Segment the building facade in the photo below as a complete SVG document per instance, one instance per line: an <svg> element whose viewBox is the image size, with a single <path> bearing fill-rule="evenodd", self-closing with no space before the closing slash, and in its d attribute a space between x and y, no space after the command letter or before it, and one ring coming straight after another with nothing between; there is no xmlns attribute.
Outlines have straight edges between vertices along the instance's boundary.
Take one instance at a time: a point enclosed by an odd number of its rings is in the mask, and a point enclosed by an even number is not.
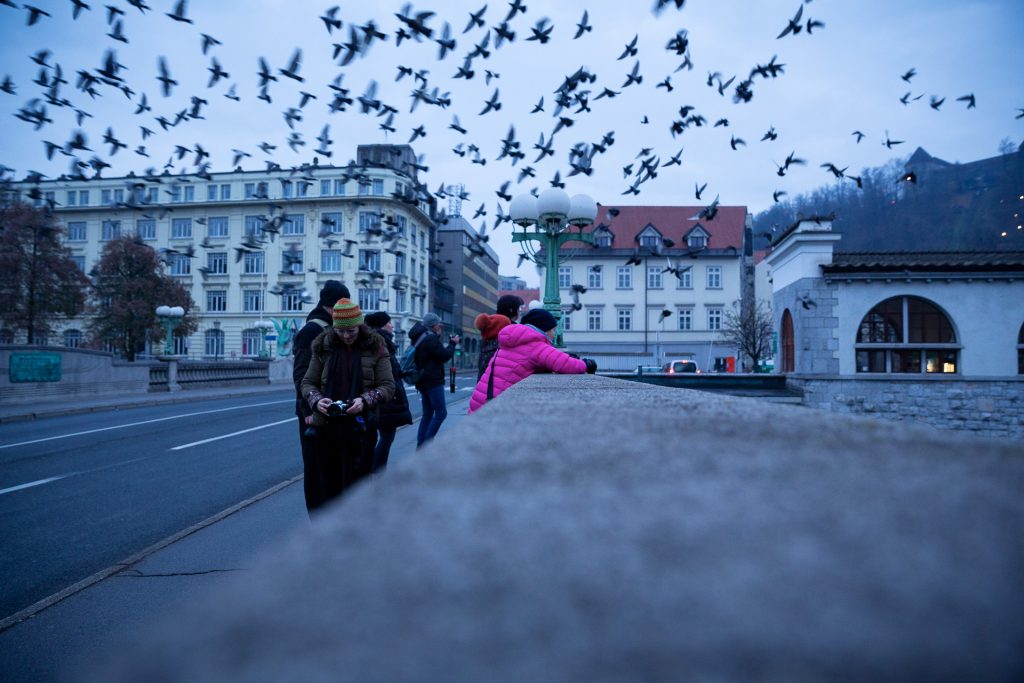
<svg viewBox="0 0 1024 683"><path fill-rule="evenodd" d="M598 206L598 223L582 229L593 235L593 245L571 242L563 246L558 281L563 313L562 324L565 344L570 350L595 358L603 370L633 370L638 365L660 365L671 358L692 359L703 372L735 368L736 349L727 346L720 340L727 310L742 306L745 299L753 296L752 255L747 246L750 242L750 218L745 206L721 206L712 218L697 218L703 207L661 206Z"/></svg>
<svg viewBox="0 0 1024 683"><path fill-rule="evenodd" d="M131 234L163 255L166 273L181 282L191 294L199 324L196 334L174 340L175 352L195 358L253 358L265 351L276 356L290 356L290 337L303 323L323 284L331 278L344 282L364 311L388 310L398 333L407 330L431 308L430 249L436 228L436 204L418 179L415 152L407 145L367 145L358 147L356 160L345 166L311 164L298 169L212 173L200 175L160 175L44 181L37 184L15 183L11 191L24 197L35 187L36 204L49 203L66 230L66 243L82 271L88 273L99 259L106 241ZM64 320L63 336L82 339L82 320ZM264 346L264 328L269 332L270 345ZM407 336L396 333L396 340L403 344Z"/></svg>

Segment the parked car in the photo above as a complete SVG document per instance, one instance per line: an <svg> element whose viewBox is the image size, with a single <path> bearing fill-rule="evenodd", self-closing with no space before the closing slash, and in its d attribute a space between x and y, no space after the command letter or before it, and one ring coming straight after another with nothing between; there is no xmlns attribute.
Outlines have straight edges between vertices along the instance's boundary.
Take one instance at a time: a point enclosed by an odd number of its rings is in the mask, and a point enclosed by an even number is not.
<svg viewBox="0 0 1024 683"><path fill-rule="evenodd" d="M691 360L681 359L666 362L659 371L671 374L682 373L698 373L700 372L695 362Z"/></svg>
<svg viewBox="0 0 1024 683"><path fill-rule="evenodd" d="M635 374L640 375L663 373L662 366L647 365L642 365L637 367Z"/></svg>

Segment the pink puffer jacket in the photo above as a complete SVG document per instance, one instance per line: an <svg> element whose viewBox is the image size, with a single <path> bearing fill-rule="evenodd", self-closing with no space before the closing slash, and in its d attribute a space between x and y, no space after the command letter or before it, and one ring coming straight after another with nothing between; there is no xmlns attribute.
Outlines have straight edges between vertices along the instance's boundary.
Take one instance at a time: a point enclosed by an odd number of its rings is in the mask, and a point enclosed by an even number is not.
<svg viewBox="0 0 1024 683"><path fill-rule="evenodd" d="M494 385L493 396L498 396L511 386L534 373L549 372L564 374L585 374L587 365L581 360L576 359L552 346L546 335L530 325L516 324L503 328L498 335L499 349L479 380L471 397L469 411L470 415L487 402L488 381L493 367L494 375Z"/></svg>

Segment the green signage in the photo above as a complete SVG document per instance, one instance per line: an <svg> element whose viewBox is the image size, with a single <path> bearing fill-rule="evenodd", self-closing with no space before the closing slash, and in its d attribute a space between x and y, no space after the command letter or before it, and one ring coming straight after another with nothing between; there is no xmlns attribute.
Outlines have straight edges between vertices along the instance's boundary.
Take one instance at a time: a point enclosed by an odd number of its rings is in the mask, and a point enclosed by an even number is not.
<svg viewBox="0 0 1024 683"><path fill-rule="evenodd" d="M57 353L30 352L26 353L14 353L10 354L9 373L9 382L14 383L37 382L60 382L62 373L61 364L61 355Z"/></svg>

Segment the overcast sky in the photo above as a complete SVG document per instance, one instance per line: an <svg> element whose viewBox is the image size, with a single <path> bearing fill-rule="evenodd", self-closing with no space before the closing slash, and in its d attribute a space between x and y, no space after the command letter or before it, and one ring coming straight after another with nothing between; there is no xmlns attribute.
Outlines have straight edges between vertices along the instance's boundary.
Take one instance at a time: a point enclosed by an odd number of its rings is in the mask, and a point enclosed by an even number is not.
<svg viewBox="0 0 1024 683"><path fill-rule="evenodd" d="M193 0L185 8L192 25L165 16L177 4L168 0L145 0L152 9L144 14L124 0L106 0L118 8L128 45L111 38L105 5L95 0L73 21L71 0L34 0L49 15L27 27L28 9L0 6L1 78L9 75L17 94L0 93L3 144L0 160L21 178L30 169L55 177L68 170L69 158L57 152L48 163L43 140L63 145L75 129L83 130L94 153L113 165L106 177L165 165L177 145L207 149L214 172L231 170L233 148L252 154L240 164L246 169L262 169L269 158L286 167L312 161L323 125L330 124L333 156L319 163L346 163L359 143L408 143L414 127L423 125L427 135L412 143L431 170L423 177L430 189L461 182L469 194L461 212L476 228L486 224L504 274L518 274L534 285L539 279L529 264L518 269L508 223L493 231L498 188L509 179L511 194L545 188L558 170L569 194L586 193L605 204L698 205L719 197L723 205L744 205L754 214L768 207L777 189L795 195L835 180L820 164L830 162L853 173L911 153L918 146L950 162L995 156L1003 138L1019 145L1024 136L1022 77L1024 4L1018 0L816 0L802 4L801 33L776 38L801 6L798 0L688 0L681 10L672 2L658 15L650 2L525 0L526 12L509 20L516 39L496 48L492 30L489 57L472 60L473 79L453 79L467 52L507 16L510 3L488 1L484 28L462 31L483 2L415 3L412 12L437 11L425 23L439 38L447 20L458 46L441 61L434 40L395 42L402 2L343 2L335 15L345 25L330 35L320 17L332 4L302 0ZM73 108L45 105L52 122L38 131L14 115L43 93L32 54L50 49L48 78L59 63L68 82L59 95L92 116L77 127ZM588 112L577 113L578 104L560 113L574 121L555 135L554 154L535 164L535 143L554 129L555 91L580 66L594 74ZM377 112L361 113L358 101L341 112L329 113L332 81L343 72L342 85L357 99L375 79L378 99L397 108L393 134L381 130ZM97 72L107 49L115 50L132 97L103 84L96 99L76 89L77 71ZM372 21L388 36L343 68L332 56L334 43L348 42L350 28ZM593 175L569 177L568 150L578 142L594 143L614 130L614 145L593 157ZM450 94L448 108L422 103L410 114L414 78L396 79L399 65L427 70L428 91ZM621 194L633 181L645 148L664 164L682 150L680 165L662 166L637 196ZM785 69L776 79L755 77L751 101L734 103L735 85L776 56ZM193 94L208 100L201 115L163 132L155 119L188 108ZM307 143L293 154L283 111L298 106L302 90L314 95L294 128ZM708 121L673 137L669 126L686 104ZM515 165L496 157L511 125L526 157ZM269 86L270 103L258 99L258 57L263 56L278 79ZM685 29L692 69L676 70L684 60L665 45ZM301 83L280 74L297 48L302 48ZM166 98L157 79L160 54L177 84ZM553 27L547 44L525 40L544 16ZM458 143L478 145L486 166L451 151ZM779 177L775 170L792 151L809 162ZM208 88L210 58L215 57L231 76ZM129 147L112 156L102 138L107 127ZM723 93L706 85L710 71L735 80ZM572 39L585 8L593 30ZM497 87L501 110L479 115ZM201 32L222 42L202 55ZM637 61L642 83L622 87ZM134 114L144 92L153 111ZM617 60L636 35L636 55ZM468 132L463 135L448 127L455 114ZM191 154L170 171L193 170ZM525 166L533 166L537 176L516 182ZM700 203L694 198L694 185L708 183ZM269 155L258 149L262 141L278 146ZM888 150L882 143L888 137L905 142ZM955 98L974 94L975 109ZM240 102L223 97L234 84ZM929 105L932 97L946 98L937 111ZM142 125L157 133L143 143ZM807 34L808 19L825 22ZM917 72L908 83L900 77L913 67ZM778 139L760 141L773 126ZM529 113L543 96L544 112ZM607 87L619 94L595 99ZM149 159L133 152L144 143ZM482 202L488 214L472 218ZM656 87L669 76L672 89ZM747 144L729 145L734 136Z"/></svg>

